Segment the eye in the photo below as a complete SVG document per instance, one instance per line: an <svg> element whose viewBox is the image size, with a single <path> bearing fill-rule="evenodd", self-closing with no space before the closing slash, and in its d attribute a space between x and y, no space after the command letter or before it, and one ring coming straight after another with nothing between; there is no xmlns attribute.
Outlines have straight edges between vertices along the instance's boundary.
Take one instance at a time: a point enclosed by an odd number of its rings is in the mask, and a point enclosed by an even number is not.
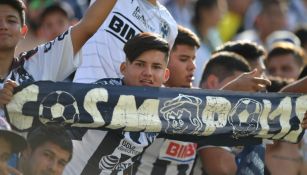
<svg viewBox="0 0 307 175"><path fill-rule="evenodd" d="M64 161L59 161L59 165L63 167L65 167L67 163L63 160Z"/></svg>
<svg viewBox="0 0 307 175"><path fill-rule="evenodd" d="M8 23L13 23L14 24L19 22L15 19L8 19Z"/></svg>
<svg viewBox="0 0 307 175"><path fill-rule="evenodd" d="M188 60L188 58L183 57L179 59L181 62L187 62Z"/></svg>
<svg viewBox="0 0 307 175"><path fill-rule="evenodd" d="M162 66L160 65L154 65L153 68L156 69L162 69Z"/></svg>
<svg viewBox="0 0 307 175"><path fill-rule="evenodd" d="M43 154L46 158L51 159L52 159L52 157L51 153L47 152L44 152Z"/></svg>
<svg viewBox="0 0 307 175"><path fill-rule="evenodd" d="M144 63L140 62L135 62L134 64L139 67L143 67L144 65Z"/></svg>

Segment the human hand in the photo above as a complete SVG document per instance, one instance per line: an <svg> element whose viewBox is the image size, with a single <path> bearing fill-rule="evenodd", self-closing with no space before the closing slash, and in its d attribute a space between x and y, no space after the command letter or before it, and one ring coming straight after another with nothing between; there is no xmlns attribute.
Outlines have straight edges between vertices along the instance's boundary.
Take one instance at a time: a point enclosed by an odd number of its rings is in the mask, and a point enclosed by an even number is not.
<svg viewBox="0 0 307 175"><path fill-rule="evenodd" d="M254 71L243 73L238 77L227 84L221 89L224 90L243 91L253 92L257 92L266 90L266 87L270 85L271 83L268 79L257 77L256 78L257 73L257 69L252 70Z"/></svg>
<svg viewBox="0 0 307 175"><path fill-rule="evenodd" d="M17 175L21 175L23 174L16 169L11 167L10 167L5 163L7 162L0 162L0 175L8 175L13 174Z"/></svg>
<svg viewBox="0 0 307 175"><path fill-rule="evenodd" d="M0 90L0 107L2 107L10 102L13 96L13 91L16 86L17 88L17 84L13 81L11 80L7 80L4 85L3 89Z"/></svg>

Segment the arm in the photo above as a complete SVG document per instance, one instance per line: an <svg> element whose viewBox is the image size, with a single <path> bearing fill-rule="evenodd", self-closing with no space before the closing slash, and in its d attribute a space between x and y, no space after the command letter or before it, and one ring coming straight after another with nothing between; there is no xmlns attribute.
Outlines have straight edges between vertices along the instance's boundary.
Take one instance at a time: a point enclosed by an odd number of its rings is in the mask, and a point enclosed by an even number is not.
<svg viewBox="0 0 307 175"><path fill-rule="evenodd" d="M254 69L253 71L241 74L240 76L228 83L220 90L227 90L242 91L257 92L262 91L266 89L266 86L270 85L272 83L268 80L263 78L255 77L256 72L257 74L257 69Z"/></svg>
<svg viewBox="0 0 307 175"><path fill-rule="evenodd" d="M116 0L96 0L96 2L91 5L84 16L79 23L76 24L72 29L72 31L71 36L74 50L74 54L76 54L90 37L95 33L105 20L112 9L116 2Z"/></svg>
<svg viewBox="0 0 307 175"><path fill-rule="evenodd" d="M202 162L202 166L205 172L210 175L235 175L237 170L237 168L234 155L228 151L222 148L218 147L209 147L199 150L199 154Z"/></svg>
<svg viewBox="0 0 307 175"><path fill-rule="evenodd" d="M303 93L307 93L307 76L305 77L300 80L296 81L293 83L283 88L280 92L286 92ZM303 129L306 129L307 128L307 112L306 110L305 115L301 124L301 127L302 125Z"/></svg>
<svg viewBox="0 0 307 175"><path fill-rule="evenodd" d="M280 91L283 92L288 92L303 93L307 93L307 76L305 77L300 80L296 81L293 83L285 87Z"/></svg>

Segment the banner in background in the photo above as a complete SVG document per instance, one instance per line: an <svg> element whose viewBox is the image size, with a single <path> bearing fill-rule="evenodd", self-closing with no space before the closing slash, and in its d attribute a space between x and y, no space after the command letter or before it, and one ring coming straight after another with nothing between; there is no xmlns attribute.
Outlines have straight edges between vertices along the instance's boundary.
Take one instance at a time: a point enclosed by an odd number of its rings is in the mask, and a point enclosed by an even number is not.
<svg viewBox="0 0 307 175"><path fill-rule="evenodd" d="M54 122L65 123L74 127L81 127L103 129L122 129L126 131L132 131L159 132L163 134L177 134L203 136L213 136L226 135L235 139L246 138L265 138L277 140L282 140L297 143L303 134L300 124L307 109L307 95L301 94L255 93L249 93L226 91L216 91L197 89L159 88L148 87L106 86L95 84L61 83L56 83L48 81L41 81L25 86L18 87L16 91L13 100L6 107L6 111L9 121L17 131L28 131L38 120L43 123Z"/></svg>

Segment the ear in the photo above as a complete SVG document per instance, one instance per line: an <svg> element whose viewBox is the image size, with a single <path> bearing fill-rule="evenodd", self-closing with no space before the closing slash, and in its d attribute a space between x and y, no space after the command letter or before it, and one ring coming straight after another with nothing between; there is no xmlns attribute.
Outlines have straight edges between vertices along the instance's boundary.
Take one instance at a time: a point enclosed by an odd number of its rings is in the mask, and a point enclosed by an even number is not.
<svg viewBox="0 0 307 175"><path fill-rule="evenodd" d="M164 77L163 76L164 80L163 78L163 84L167 82L170 76L170 71L167 67L165 70Z"/></svg>
<svg viewBox="0 0 307 175"><path fill-rule="evenodd" d="M28 145L26 149L21 152L21 157L27 160L27 158L28 160L31 154L31 149L29 145Z"/></svg>
<svg viewBox="0 0 307 175"><path fill-rule="evenodd" d="M28 31L28 29L27 25L23 25L25 26L22 26L21 30L21 34L24 39Z"/></svg>
<svg viewBox="0 0 307 175"><path fill-rule="evenodd" d="M211 74L212 75L209 75L206 82L204 82L206 85L206 89L215 89L217 88L219 84L219 80L217 76L216 78L216 76Z"/></svg>
<svg viewBox="0 0 307 175"><path fill-rule="evenodd" d="M122 62L120 66L120 72L124 75L125 75L126 69L127 65L126 67L126 62Z"/></svg>

